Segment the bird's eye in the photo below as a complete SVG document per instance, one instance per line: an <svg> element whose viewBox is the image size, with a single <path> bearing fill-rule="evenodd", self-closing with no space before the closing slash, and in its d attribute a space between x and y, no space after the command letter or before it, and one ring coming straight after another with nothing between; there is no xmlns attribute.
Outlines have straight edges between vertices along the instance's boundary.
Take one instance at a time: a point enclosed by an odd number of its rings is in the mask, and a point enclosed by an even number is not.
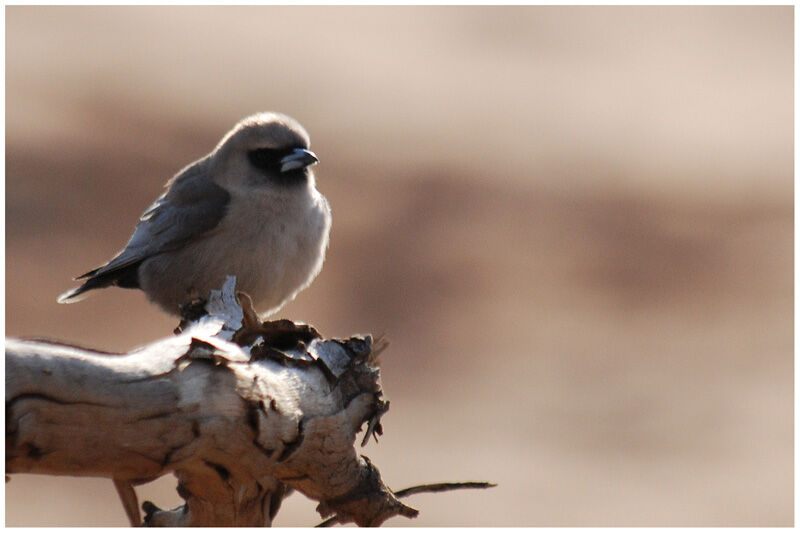
<svg viewBox="0 0 800 533"><path fill-rule="evenodd" d="M264 172L280 172L281 164L280 160L292 151L290 150L286 150L266 148L262 148L260 149L252 150L248 152L248 157L252 165Z"/></svg>

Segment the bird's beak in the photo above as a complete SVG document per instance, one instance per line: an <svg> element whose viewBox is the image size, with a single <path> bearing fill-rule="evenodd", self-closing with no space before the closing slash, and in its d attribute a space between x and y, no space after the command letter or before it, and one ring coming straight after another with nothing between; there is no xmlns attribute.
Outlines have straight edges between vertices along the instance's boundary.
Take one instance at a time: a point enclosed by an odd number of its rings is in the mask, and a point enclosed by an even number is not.
<svg viewBox="0 0 800 533"><path fill-rule="evenodd" d="M297 148L290 154L280 159L281 167L280 171L283 172L304 168L314 164L319 161L314 153L305 149Z"/></svg>

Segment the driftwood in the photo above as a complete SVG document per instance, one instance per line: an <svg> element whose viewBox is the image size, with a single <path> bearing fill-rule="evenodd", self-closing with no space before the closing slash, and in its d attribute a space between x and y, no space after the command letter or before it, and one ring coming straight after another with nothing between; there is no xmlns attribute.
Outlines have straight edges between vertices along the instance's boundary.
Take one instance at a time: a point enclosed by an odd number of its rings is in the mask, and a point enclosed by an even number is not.
<svg viewBox="0 0 800 533"><path fill-rule="evenodd" d="M375 526L396 515L414 517L418 512L400 502L367 458L356 454L355 435L366 426L364 438L381 433L380 416L389 408L382 396L376 358L381 346L368 335L342 340L323 340L312 327L285 321L260 323L246 295L234 293L235 280L231 277L221 292L213 294L205 308L209 314L184 326L180 333L125 354L111 354L48 341L6 339L6 473L34 473L112 478L132 524L158 526L269 526L283 499L294 489L319 502L318 512L332 521ZM145 501L142 523L134 486L172 472L179 478L178 491L186 504L170 511Z"/></svg>

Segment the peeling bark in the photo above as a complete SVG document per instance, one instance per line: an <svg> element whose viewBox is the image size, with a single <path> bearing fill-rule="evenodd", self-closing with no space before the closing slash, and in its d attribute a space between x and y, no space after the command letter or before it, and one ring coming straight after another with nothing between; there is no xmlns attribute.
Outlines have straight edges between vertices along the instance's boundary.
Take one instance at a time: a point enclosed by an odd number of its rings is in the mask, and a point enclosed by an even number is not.
<svg viewBox="0 0 800 533"><path fill-rule="evenodd" d="M416 516L416 511L400 503L383 483L376 468L354 448L355 434L367 423L366 437L381 432L379 418L389 407L383 399L371 336L357 336L343 341L323 339L313 327L286 321L259 323L246 295L235 293L233 278L206 305L207 315L182 326L180 333L125 354L111 354L54 342L6 339L6 472L105 477L112 478L131 522L139 522L134 486L172 472L179 478L178 492L187 503L173 510L162 510L148 501L143 505L145 526L270 526L285 496L294 489L317 501L323 517L336 515L337 521L376 526L393 515Z"/></svg>

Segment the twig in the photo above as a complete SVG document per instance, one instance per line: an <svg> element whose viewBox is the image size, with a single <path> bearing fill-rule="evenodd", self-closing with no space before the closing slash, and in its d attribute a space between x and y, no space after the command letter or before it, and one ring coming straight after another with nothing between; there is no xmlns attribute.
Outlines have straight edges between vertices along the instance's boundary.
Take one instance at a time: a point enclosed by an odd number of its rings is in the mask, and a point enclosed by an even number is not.
<svg viewBox="0 0 800 533"><path fill-rule="evenodd" d="M482 489L491 488L498 485L488 482L454 482L452 483L440 483L420 485L411 487L395 492L395 496L399 498L427 492L444 492L454 490L471 488L474 489Z"/></svg>
<svg viewBox="0 0 800 533"><path fill-rule="evenodd" d="M127 517L132 527L139 527L142 523L138 505L138 499L133 486L130 481L113 478L113 482L121 501Z"/></svg>
<svg viewBox="0 0 800 533"><path fill-rule="evenodd" d="M488 482L451 482L449 483L438 483L419 485L406 488L393 493L396 498L401 498L417 494L429 492L433 493L438 492L443 492L462 489L482 489L491 488L498 485ZM338 515L334 515L320 523L315 527L330 527L337 523L338 519Z"/></svg>

